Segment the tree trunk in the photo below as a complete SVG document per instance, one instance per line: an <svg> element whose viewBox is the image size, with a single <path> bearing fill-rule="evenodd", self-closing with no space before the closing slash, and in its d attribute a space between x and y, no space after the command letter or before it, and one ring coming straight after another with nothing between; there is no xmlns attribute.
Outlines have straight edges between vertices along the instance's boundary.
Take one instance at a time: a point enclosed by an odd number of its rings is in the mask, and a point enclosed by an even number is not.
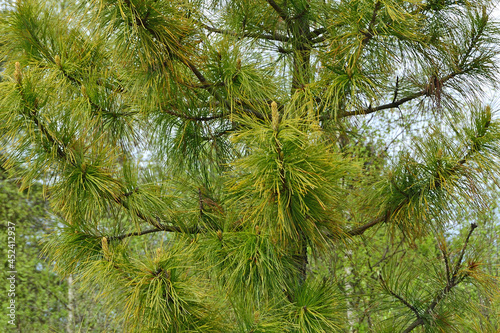
<svg viewBox="0 0 500 333"><path fill-rule="evenodd" d="M74 331L74 287L73 278L71 274L70 274L67 279L68 285L68 310L67 325L66 329L67 333L73 333Z"/></svg>
<svg viewBox="0 0 500 333"><path fill-rule="evenodd" d="M294 35L293 42L293 53L292 88L292 94L297 90L308 84L311 79L311 67L310 63L311 45L309 38L310 28L309 24L308 11L308 7L304 12L293 24Z"/></svg>
<svg viewBox="0 0 500 333"><path fill-rule="evenodd" d="M352 255L352 250L348 250L344 258L345 260L345 272L346 276L345 289L345 293L348 299L347 304L347 310L346 317L347 315L348 332L353 333L354 331L355 317L355 313L353 308L353 304L348 300L352 300L352 296L353 287L349 279L352 272L352 268L350 264L350 258Z"/></svg>
<svg viewBox="0 0 500 333"><path fill-rule="evenodd" d="M310 27L309 16L309 6L306 6L302 12L302 13L296 16L289 26L292 30L293 36L293 57L292 80L292 94L297 90L308 84L311 79L311 66L310 62L311 46L309 39ZM301 285L305 282L307 275L308 256L307 251L308 240L304 233L299 230L298 252L294 257L294 262L299 273L298 283Z"/></svg>

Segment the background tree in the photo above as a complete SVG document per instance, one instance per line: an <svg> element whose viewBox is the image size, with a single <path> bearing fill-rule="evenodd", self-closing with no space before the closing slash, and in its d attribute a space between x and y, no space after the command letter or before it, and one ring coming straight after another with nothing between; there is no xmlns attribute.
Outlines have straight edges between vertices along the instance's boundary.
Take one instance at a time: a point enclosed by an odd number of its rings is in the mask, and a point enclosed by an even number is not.
<svg viewBox="0 0 500 333"><path fill-rule="evenodd" d="M495 304L499 286L488 269L492 256L481 259L475 241L478 228L486 230L487 220L464 219L470 213L479 216L490 209L499 172L499 125L490 107L479 102L485 88L496 85L498 41L498 26L489 19L494 1L318 1L310 0L200 1L132 0L75 2L58 12L37 1L20 0L2 18L1 29L6 81L1 84L0 118L5 168L21 179L23 188L41 179L53 209L67 224L45 244L60 274L74 274L89 287L99 291L123 319L125 331L278 332L326 332L361 329L382 332L496 330L498 323L486 315L480 319L470 300ZM498 307L487 305L482 307L493 313ZM374 264L369 255L380 256ZM449 236L462 228L460 236Z"/></svg>
<svg viewBox="0 0 500 333"><path fill-rule="evenodd" d="M64 285L38 256L40 251L38 243L46 228L49 220L41 194L40 187L33 186L31 195L17 193L18 189L14 181L5 178L5 170L0 169L0 207L1 231L3 246L1 252L3 260L4 280L8 277L7 271L12 271L9 267L8 256L7 249L14 249L16 256L14 261L17 273L16 296L16 329L30 329L36 331L48 331L48 327L59 327L59 322L65 319L65 299ZM7 247L7 222L15 223L16 231L14 247ZM2 306L5 310L9 304L8 284L4 283L2 295ZM7 319L1 322L0 326L3 331L13 327L7 323Z"/></svg>
<svg viewBox="0 0 500 333"><path fill-rule="evenodd" d="M5 170L0 169L0 216L1 228L0 233L2 241L7 245L7 230L8 222L15 223L16 231L15 246L11 247L4 246L0 251L4 269L4 278L8 278L9 264L12 259L8 257L7 249L14 249L16 256L14 262L16 269L16 325L12 326L4 319L0 324L0 329L5 332L12 330L22 332L29 330L36 332L100 332L104 329L108 332L113 332L119 328L119 323L113 323L113 312L108 316L104 310L104 302L100 302L98 296L91 293L78 291L78 284L74 285L73 322L68 326L69 303L68 298L68 282L52 271L52 263L43 256L41 240L55 230L57 219L49 213L47 204L42 195L42 189L40 184L36 184L27 191L19 192L14 179L6 179ZM7 308L11 298L5 289L0 297L3 309Z"/></svg>

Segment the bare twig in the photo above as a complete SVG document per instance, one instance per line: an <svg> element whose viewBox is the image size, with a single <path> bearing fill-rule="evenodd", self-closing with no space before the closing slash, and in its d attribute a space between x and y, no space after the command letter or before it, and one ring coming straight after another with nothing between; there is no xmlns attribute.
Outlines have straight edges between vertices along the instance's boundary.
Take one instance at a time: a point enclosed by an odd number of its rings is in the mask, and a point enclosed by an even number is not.
<svg viewBox="0 0 500 333"><path fill-rule="evenodd" d="M453 283L456 281L457 275L461 267L464 254L469 242L472 232L479 226L475 223L471 223L469 232L466 238L466 240L463 247L459 257L456 262L455 267L453 271L453 275L451 279L451 283Z"/></svg>
<svg viewBox="0 0 500 333"><path fill-rule="evenodd" d="M399 85L399 76L397 76L396 80L396 84L394 92L394 96L392 102L392 103L396 103L395 102L397 98Z"/></svg>
<svg viewBox="0 0 500 333"><path fill-rule="evenodd" d="M440 245L438 246L440 250L443 255L444 260L445 264L446 278L447 283L450 283L451 281L451 272L450 268L449 261L448 253L446 249L446 244L444 238Z"/></svg>
<svg viewBox="0 0 500 333"><path fill-rule="evenodd" d="M463 281L467 275L462 276L461 278L457 279L459 271L461 267L464 254L469 242L472 232L478 227L476 223L471 223L469 232L464 243L462 250L459 257L456 262L452 277L447 282L446 286L440 291L436 295L433 301L429 305L425 312L427 314L431 314L439 303L439 302L445 298L445 296L451 292L451 290ZM402 332L407 333L411 332L415 328L425 323L421 316L417 315L417 319L406 329Z"/></svg>
<svg viewBox="0 0 500 333"><path fill-rule="evenodd" d="M386 282L380 274L379 276L379 280L380 280L382 285L387 292L402 303L404 305L409 308L412 312L414 312L416 316L420 319L421 315L417 308L411 304L400 295L396 294L395 292L390 289Z"/></svg>

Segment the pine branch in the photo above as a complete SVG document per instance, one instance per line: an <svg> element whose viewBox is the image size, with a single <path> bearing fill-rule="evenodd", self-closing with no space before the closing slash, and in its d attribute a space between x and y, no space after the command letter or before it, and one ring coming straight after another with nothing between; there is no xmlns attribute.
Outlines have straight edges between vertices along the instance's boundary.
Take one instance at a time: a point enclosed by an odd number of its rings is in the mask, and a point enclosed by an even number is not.
<svg viewBox="0 0 500 333"><path fill-rule="evenodd" d="M203 136L202 139L206 141L213 140L216 138L218 138L233 132L241 127L239 126L233 126L231 128L214 133L215 134L210 134L210 136Z"/></svg>
<svg viewBox="0 0 500 333"><path fill-rule="evenodd" d="M181 228L172 226L168 226L162 225L155 220L146 216L140 211L136 211L136 215L141 219L147 222L156 227L161 231L180 232L184 232ZM30 112L33 121L40 129L44 135L52 144L56 144L57 141L52 136L38 120L36 116L33 112ZM59 145L57 145L58 156L62 159L74 165L74 164L68 157L64 149ZM130 211L130 209L127 203L122 200L118 197L116 197L115 200L120 205ZM127 197L131 194L128 193L124 193L123 196ZM195 232L189 232L192 233L197 233Z"/></svg>
<svg viewBox="0 0 500 333"><path fill-rule="evenodd" d="M122 200L121 196L119 196L114 198L114 201L121 206L127 210L131 212L133 211L138 218L144 221L158 229L162 230L163 229L162 225L159 220L159 218L153 218L146 215L142 212L137 210L132 210L126 201ZM127 197L127 193L123 194L121 195ZM171 230L174 231L176 230Z"/></svg>
<svg viewBox="0 0 500 333"><path fill-rule="evenodd" d="M355 116L360 115L367 115L379 111L398 107L405 103L416 99L423 96L429 96L429 90L427 86L426 88L418 92L409 95L405 97L387 104L380 105L376 107L369 107L360 111L345 111L336 116L340 118ZM440 86L443 86L444 83L459 75L467 73L465 72L467 71L459 70L453 72L439 80ZM320 118L321 121L332 119L332 115L321 115Z"/></svg>
<svg viewBox="0 0 500 333"><path fill-rule="evenodd" d="M86 89L82 81L67 73L60 64L59 56L55 55L57 56L53 59L50 60L56 65L63 75L66 78L72 83L78 86L84 96L88 101L92 108L98 112L107 114L115 116L127 116L133 113L123 113L123 114L115 112L110 111L102 107L96 103L85 93L84 93ZM121 89L122 93L124 91L122 87ZM112 90L115 91L117 90Z"/></svg>
<svg viewBox="0 0 500 333"><path fill-rule="evenodd" d="M206 90L212 94L218 101L222 103L227 110L232 111L232 107L230 102L219 94L209 82L197 67L190 61L184 58L183 62L193 73L198 79L202 85L202 88ZM267 119L261 113L251 108L247 105L243 105L243 110L247 113L252 114L258 118L262 120Z"/></svg>
<svg viewBox="0 0 500 333"><path fill-rule="evenodd" d="M402 332L403 333L408 333L412 331L415 328L419 326L424 324L424 320L421 318L419 318L413 322L409 327Z"/></svg>
<svg viewBox="0 0 500 333"><path fill-rule="evenodd" d="M477 30L473 29L473 32L475 32L471 38L469 46L463 56L459 64L458 65L459 68L463 68L465 65L468 59L471 55L474 49L477 45L485 30L486 26L488 22L488 16L486 13L486 7L483 7L483 11L481 19L481 24Z"/></svg>
<svg viewBox="0 0 500 333"><path fill-rule="evenodd" d="M36 108L37 104L35 99L35 109L28 110L28 115L34 123L40 130L45 138L53 145L57 145L57 153L59 158L68 162L74 166L74 163L68 156L66 152L66 148L60 144L58 140L52 135L38 119L36 115L38 113ZM161 225L159 222L145 215L141 211L136 211L136 216L163 231L182 232L181 228ZM17 86L20 93L22 99L25 104L29 104L25 97L22 84L22 77L21 79L20 69L16 69L18 73L17 78ZM130 210L130 208L126 202L119 197L115 197L114 199L116 203L117 203L128 210ZM121 195L126 197L132 194L130 193L125 193ZM16 67L20 67L17 64Z"/></svg>
<svg viewBox="0 0 500 333"><path fill-rule="evenodd" d="M30 41L33 41L36 45L36 46L47 60L56 65L60 68L66 78L75 83L82 84L77 79L67 74L63 69L60 64L60 58L58 62L57 60L58 56L52 57L51 55L51 51L46 48L39 39L34 32L28 30L30 37ZM124 87L120 83L119 87L114 87L108 83L104 82L100 79L97 79L96 82L99 86L102 86L114 92L123 92L125 91Z"/></svg>
<svg viewBox="0 0 500 333"><path fill-rule="evenodd" d="M118 82L118 86L115 87L108 82L106 82L101 79L97 79L96 81L97 85L104 87L109 90L110 90L114 92L124 93L125 92L125 88L119 83Z"/></svg>
<svg viewBox="0 0 500 333"><path fill-rule="evenodd" d="M36 98L33 107L28 109L27 105L30 104L27 99L24 92L24 88L22 85L22 79L21 74L20 67L19 63L16 63L17 83L17 87L24 105L25 113L33 122L41 132L46 139L53 145L51 146L56 146L57 155L61 158L65 159L67 155L65 150L60 143L61 142L57 139L50 133L42 122L40 122L37 116L38 110L38 103Z"/></svg>
<svg viewBox="0 0 500 333"><path fill-rule="evenodd" d="M231 103L226 99L215 89L216 87L208 81L208 80L192 61L182 56L180 59L182 63L190 69L193 74L194 74L201 84L201 88L207 91L217 100L224 105L224 106L228 111L232 112L233 109ZM176 113L172 115L178 116L185 119L192 120L208 121L213 119L225 117L227 114L224 113L210 117L194 119L189 119L189 116L182 116ZM266 118L257 111L247 105L243 106L243 111L247 113L252 114L262 120ZM155 31L146 26L143 26L147 32L156 38ZM131 2L126 1L127 5L131 6ZM205 27L207 28L210 26L206 25Z"/></svg>
<svg viewBox="0 0 500 333"><path fill-rule="evenodd" d="M393 104L396 101L398 93L399 85L399 76L397 76L396 79L396 83L394 91L394 96L392 102Z"/></svg>
<svg viewBox="0 0 500 333"><path fill-rule="evenodd" d="M311 42L310 41L311 46L325 41L329 36L328 31L326 28L318 28L314 30L309 32L307 37Z"/></svg>
<svg viewBox="0 0 500 333"><path fill-rule="evenodd" d="M347 111L340 114L337 118L341 118L359 115L367 115L379 111L398 107L403 104L410 101L423 96L427 94L427 90L422 90L412 94L408 96L393 102L386 104L381 105L377 107L369 107L361 111L362 112L356 111ZM331 119L331 116L321 116L322 120Z"/></svg>
<svg viewBox="0 0 500 333"><path fill-rule="evenodd" d="M46 139L53 145L57 145L57 153L59 158L68 162L73 165L75 164L67 155L65 147L61 148L59 141L52 136L52 135L38 119L36 115L36 108L37 104L35 99L35 109L31 110L27 112L31 119L40 130ZM22 79L20 69L20 65L16 64L17 82L17 86L24 103L28 104L24 94L22 83ZM155 220L146 216L140 211L136 211L136 215L141 219L162 230L162 225ZM128 210L130 210L128 204L119 197L115 197L115 202L119 204ZM128 197L130 194L124 192L123 196Z"/></svg>
<svg viewBox="0 0 500 333"><path fill-rule="evenodd" d="M387 222L390 216L402 208L406 204L410 201L410 197L405 193L398 188L393 181L393 186L395 186L396 190L405 196L405 199L393 210L389 210L384 214L361 226L351 230L346 233L349 236L356 236L361 235L367 230L377 225L381 222ZM450 175L455 174L459 169L462 166L476 153L480 151L480 147L476 142L463 157L452 167L448 171ZM437 178L435 181L434 190L439 190L442 186L441 180L433 175L431 176ZM484 128L485 132L489 127L491 123L488 119ZM478 138L484 136L484 134L478 136Z"/></svg>
<svg viewBox="0 0 500 333"><path fill-rule="evenodd" d="M60 143L60 141L56 139L38 119L36 110L30 110L29 114L35 125L37 126L44 136L53 146L56 146L57 155L61 158L66 158L66 152L65 150ZM72 165L71 161L70 162Z"/></svg>

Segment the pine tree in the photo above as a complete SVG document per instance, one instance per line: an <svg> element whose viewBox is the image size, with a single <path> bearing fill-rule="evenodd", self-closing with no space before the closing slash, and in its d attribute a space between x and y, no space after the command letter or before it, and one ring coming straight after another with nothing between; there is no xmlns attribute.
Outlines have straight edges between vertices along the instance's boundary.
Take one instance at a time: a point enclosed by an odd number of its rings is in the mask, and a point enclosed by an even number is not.
<svg viewBox="0 0 500 333"><path fill-rule="evenodd" d="M42 182L53 211L65 226L44 245L61 275L72 275L109 302L109 310L122 315L124 331L191 332L314 332L355 331L355 322L368 315L366 330L394 332L474 331L480 324L467 290L479 293L474 299L496 302L498 286L477 246L475 229L484 227L472 217L489 210L499 176L500 126L491 107L482 103L486 91L496 85L499 26L491 19L494 1L304 0L113 0L75 1L58 10L43 1L19 0L2 14L0 41L5 68L0 87L0 128L2 163L25 187ZM387 244L387 249L374 268L363 256L376 253ZM340 271L349 277L362 271L364 266L370 279L339 280ZM488 330L496 331L498 323L490 320ZM449 233L462 229L454 238Z"/></svg>

